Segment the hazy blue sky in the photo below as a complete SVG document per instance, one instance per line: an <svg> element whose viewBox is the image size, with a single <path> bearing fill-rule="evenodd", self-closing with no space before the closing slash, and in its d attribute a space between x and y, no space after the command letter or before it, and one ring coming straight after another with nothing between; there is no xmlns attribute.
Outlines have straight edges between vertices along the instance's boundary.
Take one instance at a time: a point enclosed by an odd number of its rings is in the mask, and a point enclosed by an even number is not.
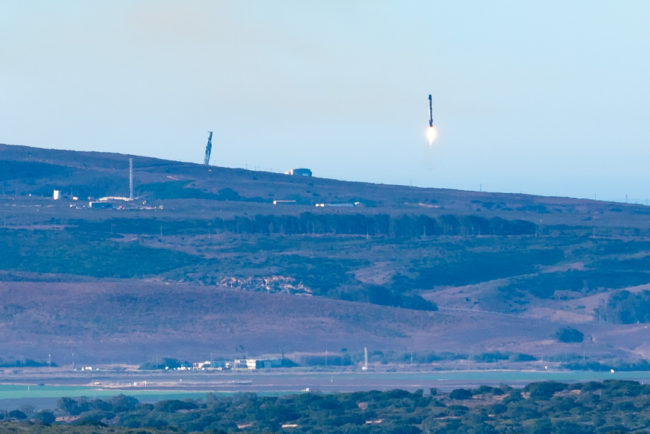
<svg viewBox="0 0 650 434"><path fill-rule="evenodd" d="M514 192L612 199L646 201L648 193L650 139L650 1L329 1L105 0L0 0L0 142L57 148L122 152L201 162L208 130L214 130L213 164L283 171L295 167L311 167L317 176L438 187ZM430 149L424 137L428 93L433 94L435 119L441 133L438 142Z"/></svg>

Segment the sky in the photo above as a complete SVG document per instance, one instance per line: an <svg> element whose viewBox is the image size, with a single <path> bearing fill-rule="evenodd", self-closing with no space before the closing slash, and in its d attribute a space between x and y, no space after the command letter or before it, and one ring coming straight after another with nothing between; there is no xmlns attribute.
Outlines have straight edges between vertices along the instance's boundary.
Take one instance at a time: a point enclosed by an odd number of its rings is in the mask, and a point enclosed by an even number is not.
<svg viewBox="0 0 650 434"><path fill-rule="evenodd" d="M297 167L310 167L315 176L393 184L593 198L646 203L650 198L648 187L650 151L650 1L478 1L284 0L280 1L218 0L0 0L0 142L50 148L128 153L201 163L209 129L214 131L212 164L280 172ZM428 94L432 94L434 117L440 136L431 148L424 137L428 121Z"/></svg>

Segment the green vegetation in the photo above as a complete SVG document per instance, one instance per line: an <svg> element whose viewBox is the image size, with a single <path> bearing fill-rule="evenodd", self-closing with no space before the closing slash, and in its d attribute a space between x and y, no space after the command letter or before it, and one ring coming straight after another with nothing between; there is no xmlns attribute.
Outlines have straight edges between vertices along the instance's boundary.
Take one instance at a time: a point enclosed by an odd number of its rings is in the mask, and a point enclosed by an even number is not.
<svg viewBox="0 0 650 434"><path fill-rule="evenodd" d="M641 323L645 323L650 322L650 291L646 290L636 293L632 293L626 290L622 290L609 295L607 304L603 313L606 318L614 322L626 324Z"/></svg>
<svg viewBox="0 0 650 434"><path fill-rule="evenodd" d="M595 244L571 232L561 237L531 237L540 229L531 222L473 215L376 214L353 211L353 213L247 214L226 217L178 218L166 213L164 218L132 216L127 213L101 215L101 219L89 218L50 221L63 227L51 230L0 229L0 249L6 253L0 261L0 270L35 273L67 274L105 278L136 278L159 276L165 280L217 285L225 279L251 279L254 283L273 276L290 279L297 291L325 297L419 310L437 311L438 305L420 292L435 290L442 286L476 284L497 279L508 279L480 298L481 307L486 310L517 311L535 298L554 299L559 291L571 291L578 295L650 282L650 274L629 261L616 261L607 255L647 248L644 242L624 243L608 240ZM223 188L216 193L195 191L187 181L140 185L141 191L164 197L203 197L218 200L248 200L232 189ZM643 308L632 314L625 300L612 299L606 318L615 322L643 321ZM600 263L597 269L544 272L544 268L567 262ZM379 281L363 280L357 271L377 263L387 264L376 274L385 276ZM244 290L265 291L283 290L252 284L235 285Z"/></svg>
<svg viewBox="0 0 650 434"><path fill-rule="evenodd" d="M239 195L235 190L227 187L219 190L216 194L188 186L191 181L167 181L169 182L142 184L137 187L136 191L137 195L152 199L201 199L223 201L252 201L261 202L262 198L245 198Z"/></svg>
<svg viewBox="0 0 650 434"><path fill-rule="evenodd" d="M69 167L39 162L32 162L5 160L0 160L0 181L15 180L25 180L45 178L70 175L72 171Z"/></svg>
<svg viewBox="0 0 650 434"><path fill-rule="evenodd" d="M526 251L504 250L485 252L475 252L467 251L457 256L453 254L441 260L437 258L431 259L424 259L414 264L412 270L406 274L414 275L411 277L398 274L393 278L392 287L397 288L431 288L437 285L463 285L510 276L534 272L541 265L553 264L563 259L563 253L556 249L530 249Z"/></svg>
<svg viewBox="0 0 650 434"><path fill-rule="evenodd" d="M627 361L614 361L608 362L591 360L587 359L587 360L563 363L561 367L565 369L576 370L607 371L613 370L618 371L650 371L650 364L647 360Z"/></svg>
<svg viewBox="0 0 650 434"><path fill-rule="evenodd" d="M201 168L149 161L146 166L152 175L136 183L136 194L151 204L164 205L164 210L144 211L131 208L101 212L76 209L82 202L71 203L73 208L59 208L65 201L31 203L8 207L9 224L0 229L0 270L14 273L12 279L31 279L40 273L126 279L156 276L168 281L218 286L227 279L261 281L270 277L287 278L297 290L252 284L231 286L243 290L297 293L425 311L438 311L435 292L445 286L482 285L479 298L468 293L466 308L505 312L520 312L543 298L552 302L650 283L650 255L641 228L610 226L603 216L595 230L577 210L578 202L570 205L545 203L539 198L494 197L489 200L464 199L460 192L404 190L399 193L359 190L355 186L300 179L213 168L238 182L217 182ZM97 167L76 163L69 167L34 161L0 160L0 178L5 192L19 190L49 196L54 188L80 197L125 194L126 179L110 175L114 169L126 177L126 158L120 169L102 158L94 161ZM601 318L618 323L650 322L650 294L619 292L599 312ZM299 206L273 207L272 198L291 198L303 205L312 205L316 201L372 204L378 208L318 209ZM616 212L616 218L647 213L645 209L607 206L601 212Z"/></svg>
<svg viewBox="0 0 650 434"><path fill-rule="evenodd" d="M424 299L420 296L414 294L410 295L405 295L393 290L379 286L370 286L367 290L368 301L374 304L401 307L418 310L436 311L438 308L436 304L430 301Z"/></svg>
<svg viewBox="0 0 650 434"><path fill-rule="evenodd" d="M442 361L468 360L480 363L494 364L501 362L521 363L530 362L538 360L535 356L523 353L503 352L496 351L471 355L446 352L410 352L373 350L368 353L368 359L370 363L392 364L429 364ZM349 352L345 348L338 352L333 352L314 354L306 354L297 356L293 359L284 357L278 367L291 367L304 366L308 367L341 366L347 366L359 364L364 360L364 352ZM192 367L191 363L174 358L166 357L141 364L139 370L156 370L175 369L181 367ZM559 360L566 363L574 363L582 361L582 356L572 355ZM632 370L631 367L638 368L634 370L644 370L643 365L635 364L629 365L630 369L622 369L626 366L620 363L612 366L623 368L620 370ZM226 355L217 362L229 359Z"/></svg>
<svg viewBox="0 0 650 434"><path fill-rule="evenodd" d="M164 358L161 360L154 361L143 363L145 364L140 365L138 369L143 370L164 370L171 369L171 370L182 367L192 367L192 364L186 361L182 362L180 360L173 358Z"/></svg>
<svg viewBox="0 0 650 434"><path fill-rule="evenodd" d="M132 397L118 396L107 400L62 398L56 410L30 414L15 410L0 413L0 430L22 432L82 433L129 432L119 430L130 429L140 432L282 432L300 432L323 433L335 432L444 433L550 432L557 433L590 433L645 432L650 428L650 386L630 381L607 380L603 382L568 384L553 382L534 382L519 390L506 386L495 387L483 386L473 389L460 388L445 394L437 390L408 392L400 390L328 394L310 393L273 397L266 397L249 394L221 397L210 394L203 400L164 400L153 404L141 403ZM66 417L67 423L53 422L55 416Z"/></svg>
<svg viewBox="0 0 650 434"><path fill-rule="evenodd" d="M0 359L0 367L35 367L52 366L56 366L56 364L39 361L31 360L33 359L15 360L6 360ZM0 312L0 318L3 316Z"/></svg>
<svg viewBox="0 0 650 434"><path fill-rule="evenodd" d="M559 329L558 329L555 335L556 339L561 342L568 343L578 343L583 342L584 338L584 334L578 330L574 328L568 327L564 327Z"/></svg>
<svg viewBox="0 0 650 434"><path fill-rule="evenodd" d="M0 260L0 270L35 273L67 274L105 278L136 278L159 276L165 280L217 285L225 279L263 279L274 276L288 279L303 292L324 297L436 312L438 305L420 292L435 290L442 286L477 284L498 279L505 279L477 301L483 309L509 312L519 310L536 298L553 299L586 295L650 282L650 272L633 268L644 259L616 261L607 255L634 252L648 246L643 242L623 243L607 240L599 244L575 234L543 238L530 237L537 229L534 224L515 220L444 214L439 216L347 213L333 214L305 212L297 215L241 215L229 218L134 218L126 214L107 214L104 219L51 220L63 228L26 230L0 228L0 249L6 253ZM623 292L611 299L602 317L614 323L646 322L650 297L645 292L634 296ZM378 263L386 266L376 274L385 276L378 282L361 279L358 271ZM599 268L545 271L545 267L575 262L598 264ZM256 291L275 291L255 284L237 286ZM235 198L236 192L224 189L219 193L226 201ZM185 189L185 182L174 185Z"/></svg>
<svg viewBox="0 0 650 434"><path fill-rule="evenodd" d="M617 288L638 285L650 282L650 274L643 269L635 271L620 271L609 268L604 268L597 270L573 270L564 272L546 273L516 279L506 287L502 289L503 293L518 291L525 291L538 298L547 299L553 297L557 291L573 291L585 295L594 293L605 288Z"/></svg>
<svg viewBox="0 0 650 434"><path fill-rule="evenodd" d="M309 212L304 212L298 215L264 215L258 214L252 217L238 216L231 219L218 218L207 220L117 219L108 219L98 222L75 220L70 221L81 231L113 231L121 233L157 234L161 224L167 234L184 234L201 233L208 229L214 232L228 232L238 234L282 234L286 235L307 234L368 235L380 235L399 238L409 238L425 236L458 235L529 235L535 233L536 227L533 223L521 220L510 221L499 218L488 218L477 216L466 216L444 215L438 218L422 215L409 215L391 216L384 214L317 214ZM219 200L232 200L238 197L237 193L229 189L223 189L218 193Z"/></svg>
<svg viewBox="0 0 650 434"><path fill-rule="evenodd" d="M528 362L538 360L535 356L522 353L500 352L499 351L482 353L473 355L452 353L448 352L402 352L388 351L384 352L375 350L369 353L369 359L371 362L388 363L406 363L427 364L442 361L465 360L470 360L481 363L495 363L503 361L516 362ZM352 361L357 362L363 361L363 353L352 354Z"/></svg>
<svg viewBox="0 0 650 434"><path fill-rule="evenodd" d="M0 269L44 273L55 273L81 275L97 277L110 277L127 278L158 274L176 268L197 263L198 257L172 250L160 249L143 246L135 242L117 242L110 239L104 234L83 234L66 231L24 230L14 230L0 229L0 249L3 253L0 263Z"/></svg>

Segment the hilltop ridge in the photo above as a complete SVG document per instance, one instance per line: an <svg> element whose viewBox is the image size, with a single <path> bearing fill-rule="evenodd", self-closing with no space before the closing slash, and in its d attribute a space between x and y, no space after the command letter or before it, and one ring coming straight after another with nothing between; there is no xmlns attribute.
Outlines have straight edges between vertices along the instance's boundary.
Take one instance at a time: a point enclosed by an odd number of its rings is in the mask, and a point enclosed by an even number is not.
<svg viewBox="0 0 650 434"><path fill-rule="evenodd" d="M328 200L349 203L355 199L363 199L366 205L374 206L412 208L432 212L444 209L468 213L481 212L519 217L561 213L576 212L580 214L598 213L619 212L621 207L633 213L648 213L646 206L563 197L541 196L513 193L501 193L466 191L440 188L428 188L346 181L314 177L288 176L284 174L179 162L148 157L110 153L56 150L0 144L0 152L3 162L3 181L24 193L51 195L45 188L57 185L63 191L92 193L96 196L124 193L128 190L128 157L135 159L135 178L141 195L157 196L161 199L201 199L201 193L216 194L222 189L237 187L239 197L227 197L241 201L249 200L263 202L294 197L299 205L311 205ZM151 191L159 182L175 186L165 191Z"/></svg>
<svg viewBox="0 0 650 434"><path fill-rule="evenodd" d="M6 302L0 311L0 324L7 338L0 350L17 357L44 358L44 354L76 352L91 360L136 359L144 352L169 350L167 356L202 355L216 351L232 353L244 348L248 353L354 348L370 345L383 350L526 353L535 357L585 353L595 360L637 360L650 356L641 336L647 318L633 306L645 306L650 300L649 207L592 200L362 183L228 168L109 153L67 151L0 145L0 250L0 295ZM110 209L90 209L89 202L108 196L128 196L128 157L134 160L135 201L106 199ZM556 331L568 327L581 330L583 342L559 342ZM62 192L60 200L52 200L53 189Z"/></svg>

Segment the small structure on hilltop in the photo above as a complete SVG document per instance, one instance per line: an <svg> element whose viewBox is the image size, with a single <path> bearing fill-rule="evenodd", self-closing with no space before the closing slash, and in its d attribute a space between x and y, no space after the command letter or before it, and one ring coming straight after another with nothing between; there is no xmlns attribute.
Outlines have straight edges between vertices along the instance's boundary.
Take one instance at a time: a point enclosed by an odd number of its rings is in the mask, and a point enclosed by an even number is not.
<svg viewBox="0 0 650 434"><path fill-rule="evenodd" d="M284 173L288 175L299 176L303 176L310 177L312 176L312 172L310 169L306 168L295 168Z"/></svg>
<svg viewBox="0 0 650 434"><path fill-rule="evenodd" d="M233 363L233 369L241 369L254 370L258 368L258 363L257 359L235 359Z"/></svg>
<svg viewBox="0 0 650 434"><path fill-rule="evenodd" d="M352 203L317 203L316 202L315 207L320 208L328 207L347 208L356 207L361 205L361 203L357 201L356 201Z"/></svg>

